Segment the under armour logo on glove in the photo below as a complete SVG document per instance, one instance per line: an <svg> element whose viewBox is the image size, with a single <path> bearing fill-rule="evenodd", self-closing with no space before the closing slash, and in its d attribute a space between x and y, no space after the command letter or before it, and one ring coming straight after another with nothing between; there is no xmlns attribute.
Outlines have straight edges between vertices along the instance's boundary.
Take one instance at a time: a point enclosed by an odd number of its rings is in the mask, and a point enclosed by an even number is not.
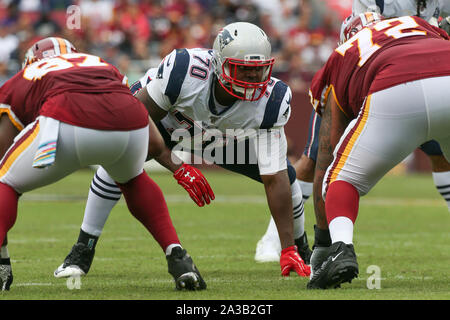
<svg viewBox="0 0 450 320"><path fill-rule="evenodd" d="M174 177L183 188L187 191L191 198L197 205L201 207L215 199L215 196L209 184L206 179L201 172L197 169L187 164L183 164L178 170L174 172Z"/></svg>
<svg viewBox="0 0 450 320"><path fill-rule="evenodd" d="M184 177L189 178L191 183L195 180L195 177L191 177L188 171L184 176Z"/></svg>
<svg viewBox="0 0 450 320"><path fill-rule="evenodd" d="M280 260L281 272L282 276L289 276L291 271L295 271L299 276L309 277L311 272L310 267L303 261L298 253L296 244L282 250L281 253Z"/></svg>

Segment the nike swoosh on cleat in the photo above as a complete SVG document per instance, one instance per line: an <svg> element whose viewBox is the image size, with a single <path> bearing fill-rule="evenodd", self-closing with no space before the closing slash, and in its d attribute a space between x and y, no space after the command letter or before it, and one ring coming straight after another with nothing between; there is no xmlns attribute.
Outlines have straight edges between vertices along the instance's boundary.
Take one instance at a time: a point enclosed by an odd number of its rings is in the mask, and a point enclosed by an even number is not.
<svg viewBox="0 0 450 320"><path fill-rule="evenodd" d="M332 259L332 261L335 261L337 257L343 253L343 251L342 251L336 255L330 259Z"/></svg>

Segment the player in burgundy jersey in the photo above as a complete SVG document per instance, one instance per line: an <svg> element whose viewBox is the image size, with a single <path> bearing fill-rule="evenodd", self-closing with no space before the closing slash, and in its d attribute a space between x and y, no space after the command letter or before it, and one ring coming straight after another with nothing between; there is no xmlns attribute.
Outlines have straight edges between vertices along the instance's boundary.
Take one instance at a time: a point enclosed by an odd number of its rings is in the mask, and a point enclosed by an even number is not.
<svg viewBox="0 0 450 320"><path fill-rule="evenodd" d="M319 137L319 148L314 183L314 192L321 193L325 202L326 220L328 224L332 243L325 261L313 274L307 288L331 288L352 280L358 273L358 266L353 245L353 225L357 217L359 198L364 195L391 169L422 143L434 139L439 142L446 158L450 160L450 93L446 88L450 87L450 45L448 33L431 25L421 18L408 16L390 19L381 19L376 13L366 13L351 17L341 35L342 43L332 54L324 67L317 72L312 81L310 93L316 112L323 117Z"/></svg>
<svg viewBox="0 0 450 320"><path fill-rule="evenodd" d="M206 285L191 258L181 246L170 217L164 197L158 185L150 179L143 169L149 138L149 118L145 106L130 93L126 79L116 68L96 56L77 52L73 45L65 39L50 37L37 42L28 50L22 70L0 88L0 132L6 134L5 143L12 143L10 147L3 145L1 151L5 153L0 163L0 242L1 246L0 277L0 290L8 290L12 282L12 274L9 256L6 246L6 234L13 227L17 214L18 197L23 193L55 182L83 167L95 164L102 165L120 187L130 211L148 230L166 254L170 273L174 278L177 289L205 289ZM151 134L159 135L158 131L150 130Z"/></svg>
<svg viewBox="0 0 450 320"><path fill-rule="evenodd" d="M352 13L357 15L366 12L375 12L382 15L387 18L391 18L408 15L415 15L427 21L431 24L439 27L449 33L450 27L450 6L450 1L426 0L398 0L394 1L362 0L353 0ZM296 171L297 182L301 185L304 201L308 199L313 192L313 188L314 170L316 162L318 143L318 138L321 121L321 117L312 109L309 123L308 134L308 138L302 155L293 165ZM421 145L419 149L427 155L430 161L432 178L436 188L446 203L450 212L450 164L445 158L439 145L436 141L430 140ZM321 196L318 193L317 197L319 201L314 201L314 208L316 215L316 225L314 226L315 238L314 248L318 250L312 255L311 262L313 267L319 251L329 246L331 242L329 235L327 221L319 219L324 213L323 201L320 201ZM262 249L270 252L270 248L274 246L274 240L263 242L266 245ZM262 239L273 239L273 232L269 227ZM438 22L440 16L442 20Z"/></svg>

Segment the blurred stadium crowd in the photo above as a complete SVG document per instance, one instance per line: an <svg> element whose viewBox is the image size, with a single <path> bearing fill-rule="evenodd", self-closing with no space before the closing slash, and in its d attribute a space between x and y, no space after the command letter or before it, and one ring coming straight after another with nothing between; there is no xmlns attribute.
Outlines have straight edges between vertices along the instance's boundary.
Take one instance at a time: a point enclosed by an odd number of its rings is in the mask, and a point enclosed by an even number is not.
<svg viewBox="0 0 450 320"><path fill-rule="evenodd" d="M127 75L131 83L138 79L148 68L156 66L163 57L175 48L212 47L213 40L221 27L235 21L246 21L256 24L265 30L272 42L273 55L276 59L274 75L289 83L293 91L306 90L313 75L324 63L336 45L339 34L338 30L344 13L337 13L330 0L144 0L140 1L132 0L0 0L0 85L21 69L21 63L26 50L35 41L48 36L59 36L69 39L79 50L94 54L117 66L121 72ZM75 5L79 16L78 27L68 27L67 19L71 17L68 8Z"/></svg>

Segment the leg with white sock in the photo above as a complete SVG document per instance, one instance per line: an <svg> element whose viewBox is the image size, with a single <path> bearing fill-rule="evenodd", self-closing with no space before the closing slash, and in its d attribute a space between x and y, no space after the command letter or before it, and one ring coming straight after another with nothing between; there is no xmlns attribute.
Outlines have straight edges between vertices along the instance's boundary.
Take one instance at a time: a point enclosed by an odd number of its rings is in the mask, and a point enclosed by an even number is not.
<svg viewBox="0 0 450 320"><path fill-rule="evenodd" d="M79 148L100 149L98 145L105 145L103 140L104 136L109 135L109 132L100 133L100 131L85 128L77 127L64 123L59 123L58 130L58 144L55 157L59 160L49 164L44 170L40 167L33 167L35 156L41 144L41 140L49 123L56 123L48 118L40 117L36 122L32 123L21 132L22 138L16 141L11 148L11 153L4 157L5 163L10 160L10 165L1 179L0 185L5 187L0 188L2 192L2 205L8 205L9 199L14 199L14 194L21 194L52 183L57 181L82 167L83 165L79 158L80 152ZM83 141L78 141L75 137L78 131L89 131L87 135L89 138ZM6 247L1 249L2 261L9 255ZM0 227L0 237L4 238L9 229L4 229ZM100 142L93 138L93 132L99 135ZM91 154L100 158L104 155L97 153ZM21 152L19 157L14 157L15 152ZM10 209L6 210L0 210L6 213L13 210ZM13 208L12 203L8 206Z"/></svg>
<svg viewBox="0 0 450 320"><path fill-rule="evenodd" d="M432 167L432 176L435 186L437 190L441 195L445 201L448 209L450 212L450 164L443 155L441 150L441 154L437 155L428 155L431 161Z"/></svg>
<svg viewBox="0 0 450 320"><path fill-rule="evenodd" d="M108 174L103 167L99 167L91 183L81 228L85 232L91 235L98 237L100 236L111 211L120 199L122 193L120 189Z"/></svg>
<svg viewBox="0 0 450 320"><path fill-rule="evenodd" d="M96 245L111 211L120 198L122 193L119 186L115 182L109 175L103 167L100 167L92 180L84 216L77 243L73 246L72 250L65 259L63 263L56 269L54 275L57 277L66 277L72 275L73 272L80 273L79 260L75 263L72 258L74 254L73 251L81 252L84 257L81 276L87 274L93 261ZM162 225L164 219L142 220L138 214L137 218L150 232L150 228L164 230L173 231L173 233L161 232L151 233L160 244L162 249L166 252L168 245L176 246L180 246L178 239L174 242L169 240L165 242L164 237L168 234L174 234L173 226L166 227ZM163 208L159 208L159 204L164 203L164 198L159 188L156 183L151 182L151 186L147 188L151 195L149 198L155 206L148 208L148 214L153 212L156 214L163 212L165 217L169 216L168 211Z"/></svg>
<svg viewBox="0 0 450 320"><path fill-rule="evenodd" d="M296 161L293 165L296 171L296 175L297 181L300 185L302 191L304 204L310 198L313 193L313 183L316 171L316 162L318 153L319 139L318 140L321 123L321 119L313 109L311 114L309 126L309 136L303 153L300 159ZM329 237L328 226L324 224L319 227L317 222L314 226L314 240L313 251L310 257L311 273L311 277L321 264L326 256L328 255L328 248L331 244ZM314 200L314 207L316 218L321 215L325 216L324 210L321 205L319 208Z"/></svg>
<svg viewBox="0 0 450 320"><path fill-rule="evenodd" d="M434 183L438 191L446 202L449 212L450 210L450 162L444 157L442 149L440 143L435 140L430 140L420 146L420 149L429 157L432 169L432 175Z"/></svg>
<svg viewBox="0 0 450 320"><path fill-rule="evenodd" d="M73 275L86 275L91 267L94 258L96 245L111 211L120 199L122 193L112 178L108 174L103 167L99 167L91 183L82 223L77 241L62 263L54 272L54 277L65 277ZM83 257L83 263L77 258L77 262L73 257Z"/></svg>
<svg viewBox="0 0 450 320"><path fill-rule="evenodd" d="M355 187L344 181L336 181L331 184L327 193L325 204L327 219L332 243L341 242L348 244L353 244L353 226L358 214L359 200L359 194Z"/></svg>
<svg viewBox="0 0 450 320"><path fill-rule="evenodd" d="M291 185L292 198L293 204L294 232L294 236L295 242L304 261L308 264L311 253L308 243L304 227L305 218L304 215L304 207L302 193L299 183L295 180ZM256 249L255 260L259 262L266 262L279 261L281 251L281 247L277 229L272 216L265 234L258 243Z"/></svg>
<svg viewBox="0 0 450 320"><path fill-rule="evenodd" d="M440 140L440 144L443 150L443 154L442 156L445 161L446 165L446 171L440 170L440 172L433 172L433 179L438 191L439 191L446 201L449 210L450 212L450 136L445 139Z"/></svg>
<svg viewBox="0 0 450 320"><path fill-rule="evenodd" d="M164 196L158 185L143 171L142 173L125 183L118 183L124 195L128 207L133 216L147 229L158 243L165 253L168 265L168 271L173 276L175 283L177 289L200 290L206 289L207 286L190 256L187 252L181 245L174 227L172 223Z"/></svg>
<svg viewBox="0 0 450 320"><path fill-rule="evenodd" d="M437 110L446 110L439 105L446 102L434 94L424 94L425 81L429 89L434 92L440 81L427 79L408 83L381 91L367 97L364 104L357 117L348 124L336 145L330 145L332 134L321 136L320 151L324 146L333 148L333 158L331 162L325 163L326 157L319 152L318 162L327 166L327 170L322 182L322 195L325 200L326 216L332 242L329 254L326 260L308 283L308 288L330 288L338 286L342 283L350 281L358 275L358 265L353 244L354 224L358 215L359 197L367 194L385 174L399 163L419 145L428 138L431 131L427 131L430 115L428 108L435 106ZM330 113L325 112L322 122L322 126L331 124ZM332 105L331 114L341 115L337 106ZM340 123L337 115L333 123ZM448 135L448 131L438 131ZM382 130L389 127L393 130ZM439 117L437 123L441 124Z"/></svg>
<svg viewBox="0 0 450 320"><path fill-rule="evenodd" d="M447 172L432 172L432 175L434 183L438 191L444 199L446 202L449 212L450 210L450 171L445 171Z"/></svg>
<svg viewBox="0 0 450 320"><path fill-rule="evenodd" d="M268 226L264 235L258 242L256 247L256 251L254 259L258 262L278 262L280 257L281 251L281 246L277 228L274 220L271 216Z"/></svg>
<svg viewBox="0 0 450 320"><path fill-rule="evenodd" d="M293 204L294 224L294 238L297 249L300 255L305 262L305 263L309 265L312 252L310 248L304 226L305 222L304 198L302 193L303 192L297 179L291 184L292 200Z"/></svg>
<svg viewBox="0 0 450 320"><path fill-rule="evenodd" d="M129 209L133 215L151 234L159 244L166 256L171 256L175 248L179 247L176 251L182 258L186 255L182 248L176 232L169 215L168 209L163 195L158 185L143 172L141 168L134 165L130 170L129 157L124 156L124 159L99 168L92 181L87 202L83 221L78 240L64 261L55 271L55 277L82 276L87 274L91 266L94 257L96 244L108 217L115 204L119 201L123 190L127 193L125 197ZM141 155L142 151L129 150L123 155L138 153L143 163L145 155ZM201 277L197 273L196 277L201 280L194 282L203 289ZM192 280L189 276L185 281ZM133 145L128 147L133 150ZM177 279L182 275L176 275ZM130 175L133 179L129 180ZM137 174L140 169L141 173Z"/></svg>
<svg viewBox="0 0 450 320"><path fill-rule="evenodd" d="M350 281L358 275L358 265L353 245L353 227L358 213L359 201L359 194L356 188L348 182L342 181L334 181L329 187L326 196L325 204L326 212L332 244L328 249L328 256L319 269L315 271L308 285L309 289L336 287L340 286L341 283Z"/></svg>
<svg viewBox="0 0 450 320"><path fill-rule="evenodd" d="M297 181L299 184L302 191L303 197L303 202L306 203L306 202L311 196L313 192L313 182L304 181L299 179L297 179Z"/></svg>
<svg viewBox="0 0 450 320"><path fill-rule="evenodd" d="M192 258L181 245L176 231L171 219L167 205L162 191L158 185L150 178L143 168L144 162L147 156L147 149L138 143L145 140L144 146L148 146L148 129L142 132L136 132L134 137L131 135L129 140L133 142L129 144L127 150L124 150L123 155L113 163L102 166L119 187L124 196L128 208L131 213L145 228L157 242L165 255L168 265L168 271L173 278L177 289L200 290L206 289L206 284L196 266Z"/></svg>
<svg viewBox="0 0 450 320"><path fill-rule="evenodd" d="M304 235L305 231L304 224L305 220L304 211L304 207L302 191L298 182L294 181L295 182L291 184L291 188L293 207L294 229L294 239L299 239Z"/></svg>

